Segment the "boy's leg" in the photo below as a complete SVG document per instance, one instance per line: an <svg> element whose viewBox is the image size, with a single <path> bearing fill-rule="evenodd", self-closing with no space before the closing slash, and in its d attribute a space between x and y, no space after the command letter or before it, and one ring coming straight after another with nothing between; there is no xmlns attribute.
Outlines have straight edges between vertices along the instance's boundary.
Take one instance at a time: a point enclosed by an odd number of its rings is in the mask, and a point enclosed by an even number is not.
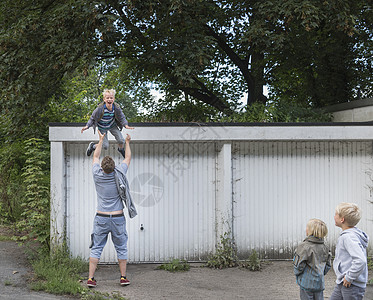
<svg viewBox="0 0 373 300"><path fill-rule="evenodd" d="M365 292L365 289L354 285L353 284L348 288L342 286L341 291L343 299L344 300L362 300L364 296Z"/></svg>
<svg viewBox="0 0 373 300"><path fill-rule="evenodd" d="M330 300L343 300L343 297L341 291L341 287L344 285L340 284L337 284L334 289L331 295Z"/></svg>
<svg viewBox="0 0 373 300"><path fill-rule="evenodd" d="M314 296L312 292L310 292L306 291L301 288L300 289L300 299L303 300L313 300L314 298Z"/></svg>
<svg viewBox="0 0 373 300"><path fill-rule="evenodd" d="M124 148L125 140L121 132L117 126L114 126L114 127L110 129L111 134L113 135L118 143L118 150L122 155L124 159L125 157L125 152Z"/></svg>
<svg viewBox="0 0 373 300"><path fill-rule="evenodd" d="M314 294L314 298L312 299L317 300L324 300L323 291L319 291L321 292L315 292Z"/></svg>
<svg viewBox="0 0 373 300"><path fill-rule="evenodd" d="M352 285L348 288L344 287L342 283L338 285L337 284L331 296L330 300L362 300L364 296L365 292L365 289L354 285Z"/></svg>

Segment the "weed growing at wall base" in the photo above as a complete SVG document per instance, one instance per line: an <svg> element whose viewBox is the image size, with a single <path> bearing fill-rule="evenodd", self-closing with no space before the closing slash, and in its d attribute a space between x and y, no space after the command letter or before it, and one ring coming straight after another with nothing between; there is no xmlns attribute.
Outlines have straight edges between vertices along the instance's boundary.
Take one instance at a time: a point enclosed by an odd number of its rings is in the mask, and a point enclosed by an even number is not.
<svg viewBox="0 0 373 300"><path fill-rule="evenodd" d="M252 253L246 261L240 262L240 266L251 271L259 271L261 268L261 262L256 251L254 250L253 249Z"/></svg>
<svg viewBox="0 0 373 300"><path fill-rule="evenodd" d="M225 233L221 236L221 240L217 248L216 253L209 256L206 266L212 268L221 269L225 268L234 267L238 265L238 261L237 254L234 242L230 237L230 233Z"/></svg>
<svg viewBox="0 0 373 300"><path fill-rule="evenodd" d="M160 269L172 272L184 271L188 271L190 270L190 266L185 260L173 259L171 262L160 265L157 269Z"/></svg>

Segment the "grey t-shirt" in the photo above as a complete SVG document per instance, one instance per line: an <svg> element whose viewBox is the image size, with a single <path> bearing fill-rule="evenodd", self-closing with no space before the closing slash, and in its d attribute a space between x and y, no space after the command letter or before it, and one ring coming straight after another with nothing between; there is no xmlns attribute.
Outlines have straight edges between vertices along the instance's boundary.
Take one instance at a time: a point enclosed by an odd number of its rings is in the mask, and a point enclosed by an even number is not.
<svg viewBox="0 0 373 300"><path fill-rule="evenodd" d="M124 206L119 195L115 181L115 172L108 174L104 172L98 163L94 163L92 171L93 171L93 179L94 179L97 196L97 211L108 212L122 210ZM125 174L127 173L128 167L126 163L122 163L116 167Z"/></svg>

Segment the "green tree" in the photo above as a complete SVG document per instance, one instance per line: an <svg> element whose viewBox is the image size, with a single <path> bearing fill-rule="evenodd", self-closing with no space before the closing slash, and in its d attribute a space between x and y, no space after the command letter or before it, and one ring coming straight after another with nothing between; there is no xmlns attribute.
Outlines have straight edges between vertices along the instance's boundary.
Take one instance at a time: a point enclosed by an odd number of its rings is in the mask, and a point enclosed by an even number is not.
<svg viewBox="0 0 373 300"><path fill-rule="evenodd" d="M287 87L281 87L283 81L290 83L290 94L298 94L299 90L307 90L297 98L319 107L327 102L319 98L331 88L328 99L333 95L333 102L350 100L351 90L357 90L355 75L360 74L359 84L371 89L371 45L371 2L339 0L332 1L288 0L261 1L257 0L145 0L141 1L127 0L86 1L80 0L3 0L0 5L0 84L3 88L0 102L2 110L10 116L13 124L12 130L21 134L27 129L36 132L45 126L46 118L34 118L48 108L48 103L53 96L59 93L64 77L75 72L85 74L99 61L112 59L121 70L119 79L123 82L127 79L148 96L140 100L145 105L152 101L145 89L152 83L165 93L165 100L172 104L187 101L210 106L222 113L230 115L237 109L244 93L248 95L248 104L268 101L263 94L263 84L273 85L273 93L277 98L287 93ZM304 58L307 49L311 49L311 58ZM337 57L328 59L337 47ZM33 115L31 126L25 126ZM346 92L339 93L342 84ZM343 41L350 41L345 47Z"/></svg>
<svg viewBox="0 0 373 300"><path fill-rule="evenodd" d="M309 104L313 107L323 107L327 105L350 101L357 98L373 96L372 82L373 50L373 34L372 29L373 15L371 7L364 1L347 1L339 3L333 1L327 3L331 10L339 10L352 20L354 27L345 26L341 28L342 24L335 26L327 22L322 22L312 30L307 24L305 31L301 24L295 24L287 31L288 43L284 44L282 51L269 56L273 68L269 80L271 100Z"/></svg>

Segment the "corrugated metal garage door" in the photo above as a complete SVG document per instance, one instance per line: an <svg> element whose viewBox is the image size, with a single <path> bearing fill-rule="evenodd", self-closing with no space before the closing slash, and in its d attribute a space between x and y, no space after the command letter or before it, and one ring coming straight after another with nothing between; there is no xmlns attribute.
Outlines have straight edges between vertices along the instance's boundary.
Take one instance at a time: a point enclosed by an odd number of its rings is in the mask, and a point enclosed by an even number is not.
<svg viewBox="0 0 373 300"><path fill-rule="evenodd" d="M244 258L254 249L260 253L261 258L292 258L293 252L298 243L305 238L305 229L307 221L311 218L318 218L323 220L327 223L329 230L328 242L334 245L341 231L334 224L334 215L336 205L341 202L355 202L363 209L363 220L357 225L373 237L371 216L373 215L372 193L373 181L372 146L372 142L238 142L233 144L233 208L233 232L239 255Z"/></svg>
<svg viewBox="0 0 373 300"><path fill-rule="evenodd" d="M166 261L173 258L181 258L193 261L204 259L207 254L213 251L215 244L215 193L216 171L216 152L214 143L152 143L132 144L132 161L127 175L129 180L133 196L139 215L133 219L127 218L127 228L129 236L129 262L155 262ZM88 258L90 238L96 206L96 194L91 172L92 157L86 157L85 152L87 145L78 143L66 145L67 229L67 235L68 245L73 255ZM101 262L111 263L116 261L116 253L110 239L101 258ZM109 151L103 151L102 155L111 155L118 164L122 160L114 145L110 145Z"/></svg>

